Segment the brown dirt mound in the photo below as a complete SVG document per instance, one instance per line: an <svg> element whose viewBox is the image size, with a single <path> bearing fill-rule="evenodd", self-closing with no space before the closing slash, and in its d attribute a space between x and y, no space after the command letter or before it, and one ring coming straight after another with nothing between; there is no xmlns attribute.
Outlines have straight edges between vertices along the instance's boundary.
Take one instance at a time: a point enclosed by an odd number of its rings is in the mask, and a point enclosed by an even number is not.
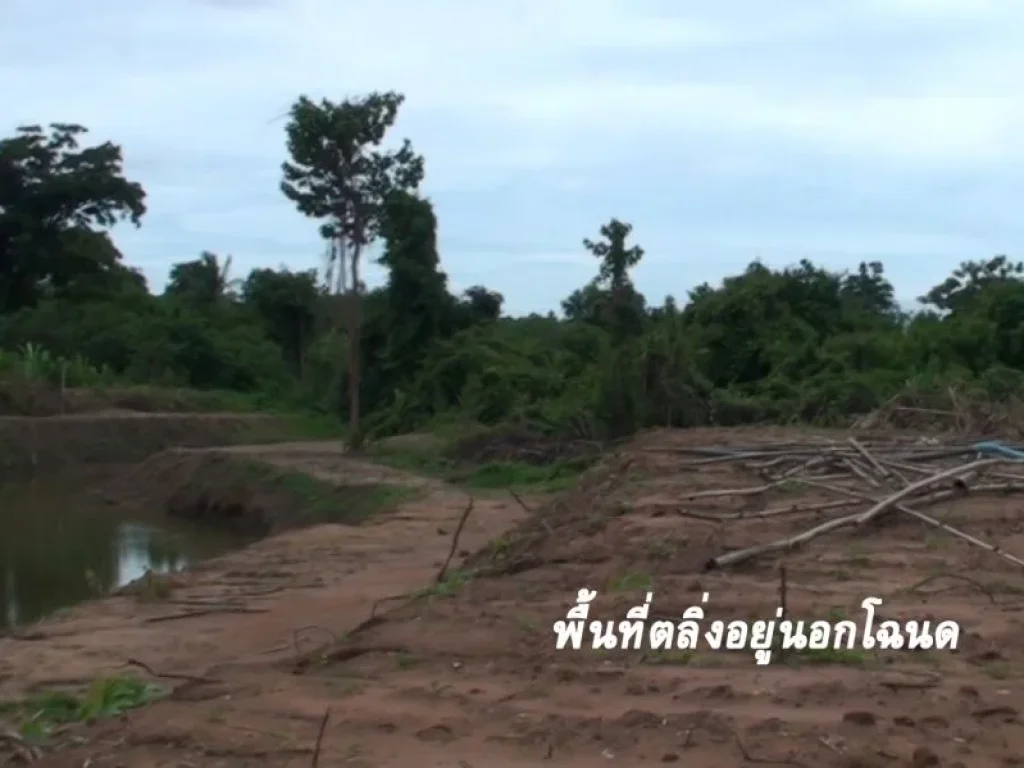
<svg viewBox="0 0 1024 768"><path fill-rule="evenodd" d="M289 467L287 461L276 467L274 446L258 452L244 453L225 450L169 450L153 456L107 485L100 493L108 503L160 509L169 516L196 521L255 536L263 536L298 527L321 523L359 524L371 515L391 508L415 495L411 489L352 475L330 482Z"/></svg>
<svg viewBox="0 0 1024 768"><path fill-rule="evenodd" d="M1014 640L1023 628L1017 569L991 554L903 515L849 533L839 531L792 551L755 559L741 567L704 572L709 558L807 529L815 523L865 508L893 492L875 477L875 487L851 471L835 490L768 481L766 477L794 465L811 467L831 450L838 465L854 462L855 450L794 430L737 446L738 430L650 434L585 477L579 490L563 497L470 558L456 579L375 620L301 670L309 675L359 679L361 689L347 698L347 730L354 741L387 721L410 746L436 733L451 751L490 741L495 753L574 766L614 758L633 764L680 761L697 767L753 761L806 766L999 764L1020 754L1024 733L1017 718L1024 701L1024 650ZM752 652L555 652L552 622L563 616L581 586L600 591L590 617L616 620L653 588L652 618L676 620L708 591L708 620L771 619L780 601L779 570L787 568L786 608L794 618L862 621L861 600L872 594L884 598L883 618L930 620L955 619L963 626L959 652L833 651L790 655L768 667L755 666ZM943 519L1015 553L1024 554L1017 502L999 497L964 498L942 485L949 505ZM927 449L899 440L887 453L921 468ZM749 461L722 460L729 443Z"/></svg>

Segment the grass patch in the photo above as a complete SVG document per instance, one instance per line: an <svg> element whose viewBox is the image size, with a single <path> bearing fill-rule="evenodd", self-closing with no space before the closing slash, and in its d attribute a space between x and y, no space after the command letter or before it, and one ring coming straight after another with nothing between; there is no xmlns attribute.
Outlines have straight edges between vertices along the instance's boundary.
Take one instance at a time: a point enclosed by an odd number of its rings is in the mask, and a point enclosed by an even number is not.
<svg viewBox="0 0 1024 768"><path fill-rule="evenodd" d="M336 485L296 470L281 470L258 461L245 461L244 465L246 474L252 482L266 485L295 499L299 508L297 523L301 524L330 523L356 525L375 515L391 511L417 496L418 490L404 486L381 484L366 484Z"/></svg>
<svg viewBox="0 0 1024 768"><path fill-rule="evenodd" d="M538 466L515 462L493 462L470 468L459 468L449 471L445 479L452 483L483 490L492 489L519 489L537 492L557 492L573 487L584 468L577 462L561 461L548 466Z"/></svg>
<svg viewBox="0 0 1024 768"><path fill-rule="evenodd" d="M401 670L406 670L414 668L419 664L418 659L409 653L407 652L399 652L396 656L396 667Z"/></svg>
<svg viewBox="0 0 1024 768"><path fill-rule="evenodd" d="M404 503L417 497L423 490L402 485L378 482L346 482L343 475L336 482L332 476L319 477L291 468L281 468L249 456L212 452L168 456L147 478L146 487L161 489L151 500L131 496L131 491L115 487L111 493L131 499L133 504L151 503L161 505L170 516L232 530L246 536L259 537L295 528L326 523L358 525L370 518L395 511Z"/></svg>
<svg viewBox="0 0 1024 768"><path fill-rule="evenodd" d="M11 721L18 734L28 743L45 744L59 727L74 723L94 721L117 716L131 709L140 707L160 699L168 694L168 689L130 676L122 676L97 680L81 695L57 691L34 695L15 701L0 702L0 718Z"/></svg>
<svg viewBox="0 0 1024 768"><path fill-rule="evenodd" d="M434 477L456 485L479 490L513 489L538 493L558 492L574 486L580 474L592 465L596 457L566 458L545 462L533 462L514 459L492 460L475 462L466 456L464 446L472 438L492 434L498 443L501 439L501 434L479 427L463 423L439 426L430 432L411 434L385 438L368 446L366 450L369 459L401 470Z"/></svg>
<svg viewBox="0 0 1024 768"><path fill-rule="evenodd" d="M609 590L615 592L638 591L649 591L653 589L653 579L649 574L636 572L631 572L623 574L612 579L608 586Z"/></svg>
<svg viewBox="0 0 1024 768"><path fill-rule="evenodd" d="M272 417L265 420L255 420L244 423L234 435L233 442L237 444L268 444L306 440L342 440L344 432L343 426L336 418L306 413L274 413L265 411L261 414Z"/></svg>
<svg viewBox="0 0 1024 768"><path fill-rule="evenodd" d="M369 453L369 457L373 460L400 470L431 476L456 485L479 490L496 490L509 489L543 493L553 493L573 487L578 477L587 468L587 463L580 461L560 461L543 467L514 461L498 461L475 465L457 461L435 449L431 450L376 446Z"/></svg>
<svg viewBox="0 0 1024 768"><path fill-rule="evenodd" d="M473 581L476 575L474 572L468 570L456 569L448 572L443 580L437 583L424 588L414 594L418 597L434 597L432 596L445 597L450 596Z"/></svg>

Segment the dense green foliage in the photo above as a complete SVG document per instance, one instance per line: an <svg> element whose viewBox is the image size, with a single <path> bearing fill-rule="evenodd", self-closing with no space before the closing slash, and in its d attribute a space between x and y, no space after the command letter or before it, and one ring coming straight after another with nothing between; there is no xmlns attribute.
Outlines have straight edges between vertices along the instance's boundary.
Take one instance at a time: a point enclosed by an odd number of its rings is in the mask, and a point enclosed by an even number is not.
<svg viewBox="0 0 1024 768"><path fill-rule="evenodd" d="M65 360L81 385L139 383L233 390L350 417L354 407L366 415L360 431L381 435L415 430L443 418L594 436L623 435L641 427L805 421L839 425L903 392L917 393L922 404L952 390L1003 398L1021 393L1024 364L1024 268L1003 257L967 263L921 299L921 312L901 311L880 263L861 264L848 273L831 272L806 261L780 271L755 263L718 286L698 285L683 304L669 297L656 306L637 291L629 275L643 257L628 224L612 219L582 244L595 258L595 279L566 298L559 314L502 317L502 295L477 286L456 297L449 292L437 247L435 212L418 190L424 164L406 141L396 152L377 150L402 103L397 94L375 94L338 104L300 99L292 110L282 190L301 212L318 220L338 259L335 268L351 278L342 287L320 284L315 273L257 268L242 280L231 280L229 259L206 253L173 266L163 295L151 295L138 271L128 268L106 232L122 218L139 224L145 212L143 188L121 175L121 148L109 143L82 148L78 126L31 127L0 143L0 362L19 356ZM364 248L378 240L387 284L370 290L359 280L358 263Z"/></svg>

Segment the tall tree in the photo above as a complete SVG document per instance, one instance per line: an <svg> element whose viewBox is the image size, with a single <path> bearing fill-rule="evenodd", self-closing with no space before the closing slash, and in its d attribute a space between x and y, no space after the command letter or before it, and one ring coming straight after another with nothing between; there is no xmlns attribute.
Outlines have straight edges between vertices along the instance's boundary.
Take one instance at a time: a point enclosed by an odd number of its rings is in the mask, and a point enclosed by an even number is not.
<svg viewBox="0 0 1024 768"><path fill-rule="evenodd" d="M348 284L347 318L349 389L349 413L352 441L359 442L361 359L360 262L362 250L379 236L382 211L389 195L395 190L416 191L424 175L424 159L415 153L407 139L395 150L383 150L379 148L396 119L404 97L396 92L374 92L365 96L334 102L324 99L318 103L302 95L292 107L286 129L289 160L283 164L282 191L304 215L323 221L320 234L337 244L339 287ZM344 264L348 260L347 280Z"/></svg>
<svg viewBox="0 0 1024 768"><path fill-rule="evenodd" d="M638 246L627 247L626 242L632 230L632 225L613 218L599 230L603 239L599 241L583 240L584 247L600 260L599 274L594 284L605 293L597 311L614 336L620 339L633 334L641 330L645 307L643 297L637 293L628 272L641 261L645 251ZM586 294L577 297L582 301Z"/></svg>
<svg viewBox="0 0 1024 768"><path fill-rule="evenodd" d="M49 291L58 293L85 277L122 271L119 252L107 241L106 245L93 237L126 218L137 226L145 212L145 193L140 185L123 177L121 147L109 142L89 147L80 147L79 138L88 131L80 125L55 123L46 130L37 125L20 127L15 136L0 140L0 312L33 305Z"/></svg>
<svg viewBox="0 0 1024 768"><path fill-rule="evenodd" d="M382 220L382 234L386 247L377 262L389 270L385 292L386 300L387 352L383 359L387 367L388 386L394 388L415 377L432 342L449 329L451 298L447 290L447 277L441 269L436 243L436 218L430 201L403 191L398 191L389 195Z"/></svg>
<svg viewBox="0 0 1024 768"><path fill-rule="evenodd" d="M464 290L457 304L457 312L459 316L460 326L464 327L496 321L500 318L505 296L497 292L491 291L480 285L475 285Z"/></svg>
<svg viewBox="0 0 1024 768"><path fill-rule="evenodd" d="M1013 283L1019 285L1024 281L1024 262L1014 262L1004 255L998 255L986 261L965 261L942 283L934 287L925 295L917 300L923 304L933 306L941 311L957 312L970 309L987 288L995 284Z"/></svg>
<svg viewBox="0 0 1024 768"><path fill-rule="evenodd" d="M264 323L267 336L279 346L297 378L303 380L305 356L314 334L317 304L319 297L315 270L293 272L283 267L278 271L263 268L252 270L242 286L243 301L252 308Z"/></svg>

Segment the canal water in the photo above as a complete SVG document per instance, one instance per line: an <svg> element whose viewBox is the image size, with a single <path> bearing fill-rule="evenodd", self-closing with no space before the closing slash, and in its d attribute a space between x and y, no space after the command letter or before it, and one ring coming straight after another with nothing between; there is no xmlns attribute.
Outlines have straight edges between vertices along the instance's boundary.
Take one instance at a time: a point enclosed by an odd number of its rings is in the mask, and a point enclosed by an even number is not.
<svg viewBox="0 0 1024 768"><path fill-rule="evenodd" d="M124 585L142 576L148 568L158 573L179 570L194 562L234 550L247 543L236 536L205 527L176 523L157 513L138 512L129 514L103 502L99 497L84 490L81 483L41 481L34 484L0 484L0 631L34 622L60 609Z"/></svg>

